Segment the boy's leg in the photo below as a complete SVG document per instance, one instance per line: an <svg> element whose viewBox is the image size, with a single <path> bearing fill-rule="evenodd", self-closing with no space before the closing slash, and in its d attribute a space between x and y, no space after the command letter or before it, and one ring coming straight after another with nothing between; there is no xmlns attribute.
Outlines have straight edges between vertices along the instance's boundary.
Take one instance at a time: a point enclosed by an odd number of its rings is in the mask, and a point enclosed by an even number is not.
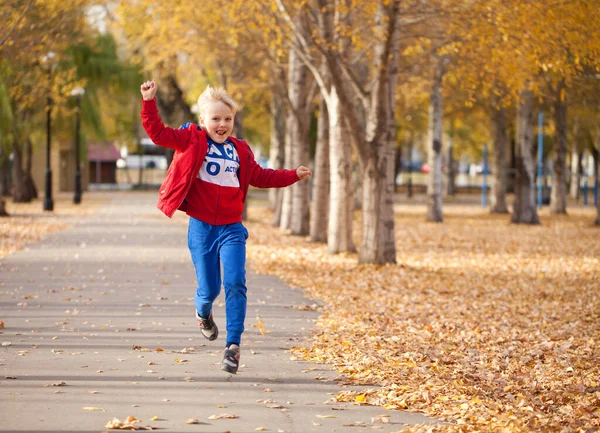
<svg viewBox="0 0 600 433"><path fill-rule="evenodd" d="M191 217L190 216L188 232L188 245L195 268L197 281L197 288L194 301L197 314L206 319L211 313L213 301L216 299L220 292L221 280L218 247L218 228Z"/></svg>
<svg viewBox="0 0 600 433"><path fill-rule="evenodd" d="M226 305L226 310L227 346L234 344L240 345L241 340L241 336L244 330L244 322L246 315L247 292L246 283L246 272L245 268L246 260L246 240L248 236L248 232L241 222L223 227L221 238L221 247L220 256L223 267L223 278L225 291Z"/></svg>

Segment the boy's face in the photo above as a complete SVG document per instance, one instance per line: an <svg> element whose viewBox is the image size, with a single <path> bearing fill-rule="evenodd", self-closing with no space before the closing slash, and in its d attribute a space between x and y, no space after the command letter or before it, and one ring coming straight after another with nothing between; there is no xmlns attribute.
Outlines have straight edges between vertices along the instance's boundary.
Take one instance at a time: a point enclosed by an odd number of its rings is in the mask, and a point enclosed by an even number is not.
<svg viewBox="0 0 600 433"><path fill-rule="evenodd" d="M231 108L221 101L217 100L211 102L207 105L204 113L200 117L200 122L207 132L210 137L217 143L223 143L232 132L234 119L234 115Z"/></svg>

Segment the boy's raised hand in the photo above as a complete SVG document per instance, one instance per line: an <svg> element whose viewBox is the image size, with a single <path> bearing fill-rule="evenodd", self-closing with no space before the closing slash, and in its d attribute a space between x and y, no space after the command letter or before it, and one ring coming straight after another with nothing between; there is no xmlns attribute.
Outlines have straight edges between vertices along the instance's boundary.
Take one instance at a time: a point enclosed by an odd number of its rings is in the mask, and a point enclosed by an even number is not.
<svg viewBox="0 0 600 433"><path fill-rule="evenodd" d="M144 100L150 100L154 98L157 92L157 85L154 79L153 80L147 81L146 81L141 85L140 89L142 96Z"/></svg>
<svg viewBox="0 0 600 433"><path fill-rule="evenodd" d="M304 166L299 166L296 171L296 173L299 179L302 180L312 175L310 169Z"/></svg>

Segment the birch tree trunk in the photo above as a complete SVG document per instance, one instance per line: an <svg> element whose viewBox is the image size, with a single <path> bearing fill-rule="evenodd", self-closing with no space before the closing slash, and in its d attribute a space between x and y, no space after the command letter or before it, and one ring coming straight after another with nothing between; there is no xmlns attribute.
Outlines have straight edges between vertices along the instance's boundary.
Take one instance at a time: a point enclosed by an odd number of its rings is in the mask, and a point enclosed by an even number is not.
<svg viewBox="0 0 600 433"><path fill-rule="evenodd" d="M327 240L328 244L328 253L333 254L356 251L352 236L352 226L353 194L351 186L351 153L349 140L344 133L344 124L342 116L342 109L336 87L332 86L327 107L329 117L330 175L331 188L330 195L328 230Z"/></svg>
<svg viewBox="0 0 600 433"><path fill-rule="evenodd" d="M376 74L371 92L365 135L367 151L363 174L363 221L361 245L359 253L359 263L372 263L377 264L396 263L393 198L395 191L395 106L398 56L399 14L393 6L387 11L380 6L377 24L383 29L382 33L389 32L388 39L380 41L375 47L375 58L374 67ZM392 22L388 25L385 21L386 18Z"/></svg>
<svg viewBox="0 0 600 433"><path fill-rule="evenodd" d="M280 222L279 227L284 230L290 229L291 225L292 201L292 189L288 187L289 188L283 188L282 193L282 198ZM290 117L292 116L289 112L286 117L286 130L285 135L284 158L287 166L293 158L292 140L290 134Z"/></svg>
<svg viewBox="0 0 600 433"><path fill-rule="evenodd" d="M515 197L514 206L511 223L540 224L537 212L536 203L535 174L535 164L534 157L532 153L533 128L532 124L533 120L533 93L528 90L521 92L517 108L517 115L516 172Z"/></svg>
<svg viewBox="0 0 600 433"><path fill-rule="evenodd" d="M575 200L579 199L580 195L580 190L582 167L582 154L577 147L577 143L574 143L572 152L571 153L570 188L570 194L571 198Z"/></svg>
<svg viewBox="0 0 600 433"><path fill-rule="evenodd" d="M506 197L508 174L508 164L507 157L509 142L507 133L506 114L504 107L499 106L493 108L492 116L494 140L494 167L493 171L495 176L495 180L492 189L490 213L504 214L508 214L508 207L506 201Z"/></svg>
<svg viewBox="0 0 600 433"><path fill-rule="evenodd" d="M569 163L568 182L569 194L572 199L577 200L579 199L579 193L581 170L581 158L579 140L579 118L575 116L573 124L573 137L574 137L571 149Z"/></svg>
<svg viewBox="0 0 600 433"><path fill-rule="evenodd" d="M301 165L309 166L308 146L308 138L310 119L311 102L310 86L312 81L308 69L296 53L292 50L290 57L289 98L291 107L289 111L291 115L288 119L289 138L291 142L292 157L290 168L295 168ZM297 182L291 186L292 204L290 223L292 234L303 236L309 234L309 214L310 210L309 197L310 182Z"/></svg>
<svg viewBox="0 0 600 433"><path fill-rule="evenodd" d="M319 106L319 114L317 128L317 136L312 194L310 225L310 240L314 242L327 242L327 231L329 207L330 175L329 146L329 120L328 118L327 105L322 97Z"/></svg>
<svg viewBox="0 0 600 433"><path fill-rule="evenodd" d="M428 177L427 194L428 198L427 205L427 221L436 222L443 222L442 202L443 186L442 163L442 128L443 118L442 95L441 90L443 73L442 64L442 60L440 59L436 68L432 87L429 111L428 132L428 163L430 168L430 172Z"/></svg>
<svg viewBox="0 0 600 433"><path fill-rule="evenodd" d="M270 153L269 155L270 167L276 170L280 169L284 167L285 137L285 116L283 103L279 94L274 90L272 91L271 110L270 135ZM272 188L268 190L269 202L269 207L275 211L273 226L279 226L281 214L281 207L282 189L278 188Z"/></svg>
<svg viewBox="0 0 600 433"><path fill-rule="evenodd" d="M567 214L567 189L566 180L567 172L566 165L567 143L567 124L567 107L565 99L565 86L564 81L558 87L557 97L554 106L554 114L556 133L556 140L554 166L554 174L552 178L552 185L550 205L550 211L555 214Z"/></svg>
<svg viewBox="0 0 600 433"><path fill-rule="evenodd" d="M394 226L393 197L394 193L394 153L393 140L389 136L392 130L388 129L387 134L381 138L380 148L374 153L373 157L367 159L367 164L364 171L363 182L363 226L360 251L359 252L359 263L373 263L377 264L396 263L396 256Z"/></svg>

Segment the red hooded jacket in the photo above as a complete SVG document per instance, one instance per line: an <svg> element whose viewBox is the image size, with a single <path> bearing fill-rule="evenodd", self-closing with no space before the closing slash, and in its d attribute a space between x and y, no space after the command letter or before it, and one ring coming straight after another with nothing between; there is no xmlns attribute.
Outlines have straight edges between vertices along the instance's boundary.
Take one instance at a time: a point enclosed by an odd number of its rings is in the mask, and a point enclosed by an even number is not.
<svg viewBox="0 0 600 433"><path fill-rule="evenodd" d="M208 149L208 143L205 131L194 124L178 130L164 126L158 112L155 99L142 101L141 117L143 126L151 140L157 145L175 150L174 157L159 191L159 198L157 206L164 214L171 218L176 210L187 210L184 201L193 182L198 174ZM235 146L239 159L239 169L238 176L244 202L246 197L249 185L261 188L285 187L299 181L296 171L283 169L277 170L261 168L255 160L253 153L246 142L232 137L227 137Z"/></svg>

